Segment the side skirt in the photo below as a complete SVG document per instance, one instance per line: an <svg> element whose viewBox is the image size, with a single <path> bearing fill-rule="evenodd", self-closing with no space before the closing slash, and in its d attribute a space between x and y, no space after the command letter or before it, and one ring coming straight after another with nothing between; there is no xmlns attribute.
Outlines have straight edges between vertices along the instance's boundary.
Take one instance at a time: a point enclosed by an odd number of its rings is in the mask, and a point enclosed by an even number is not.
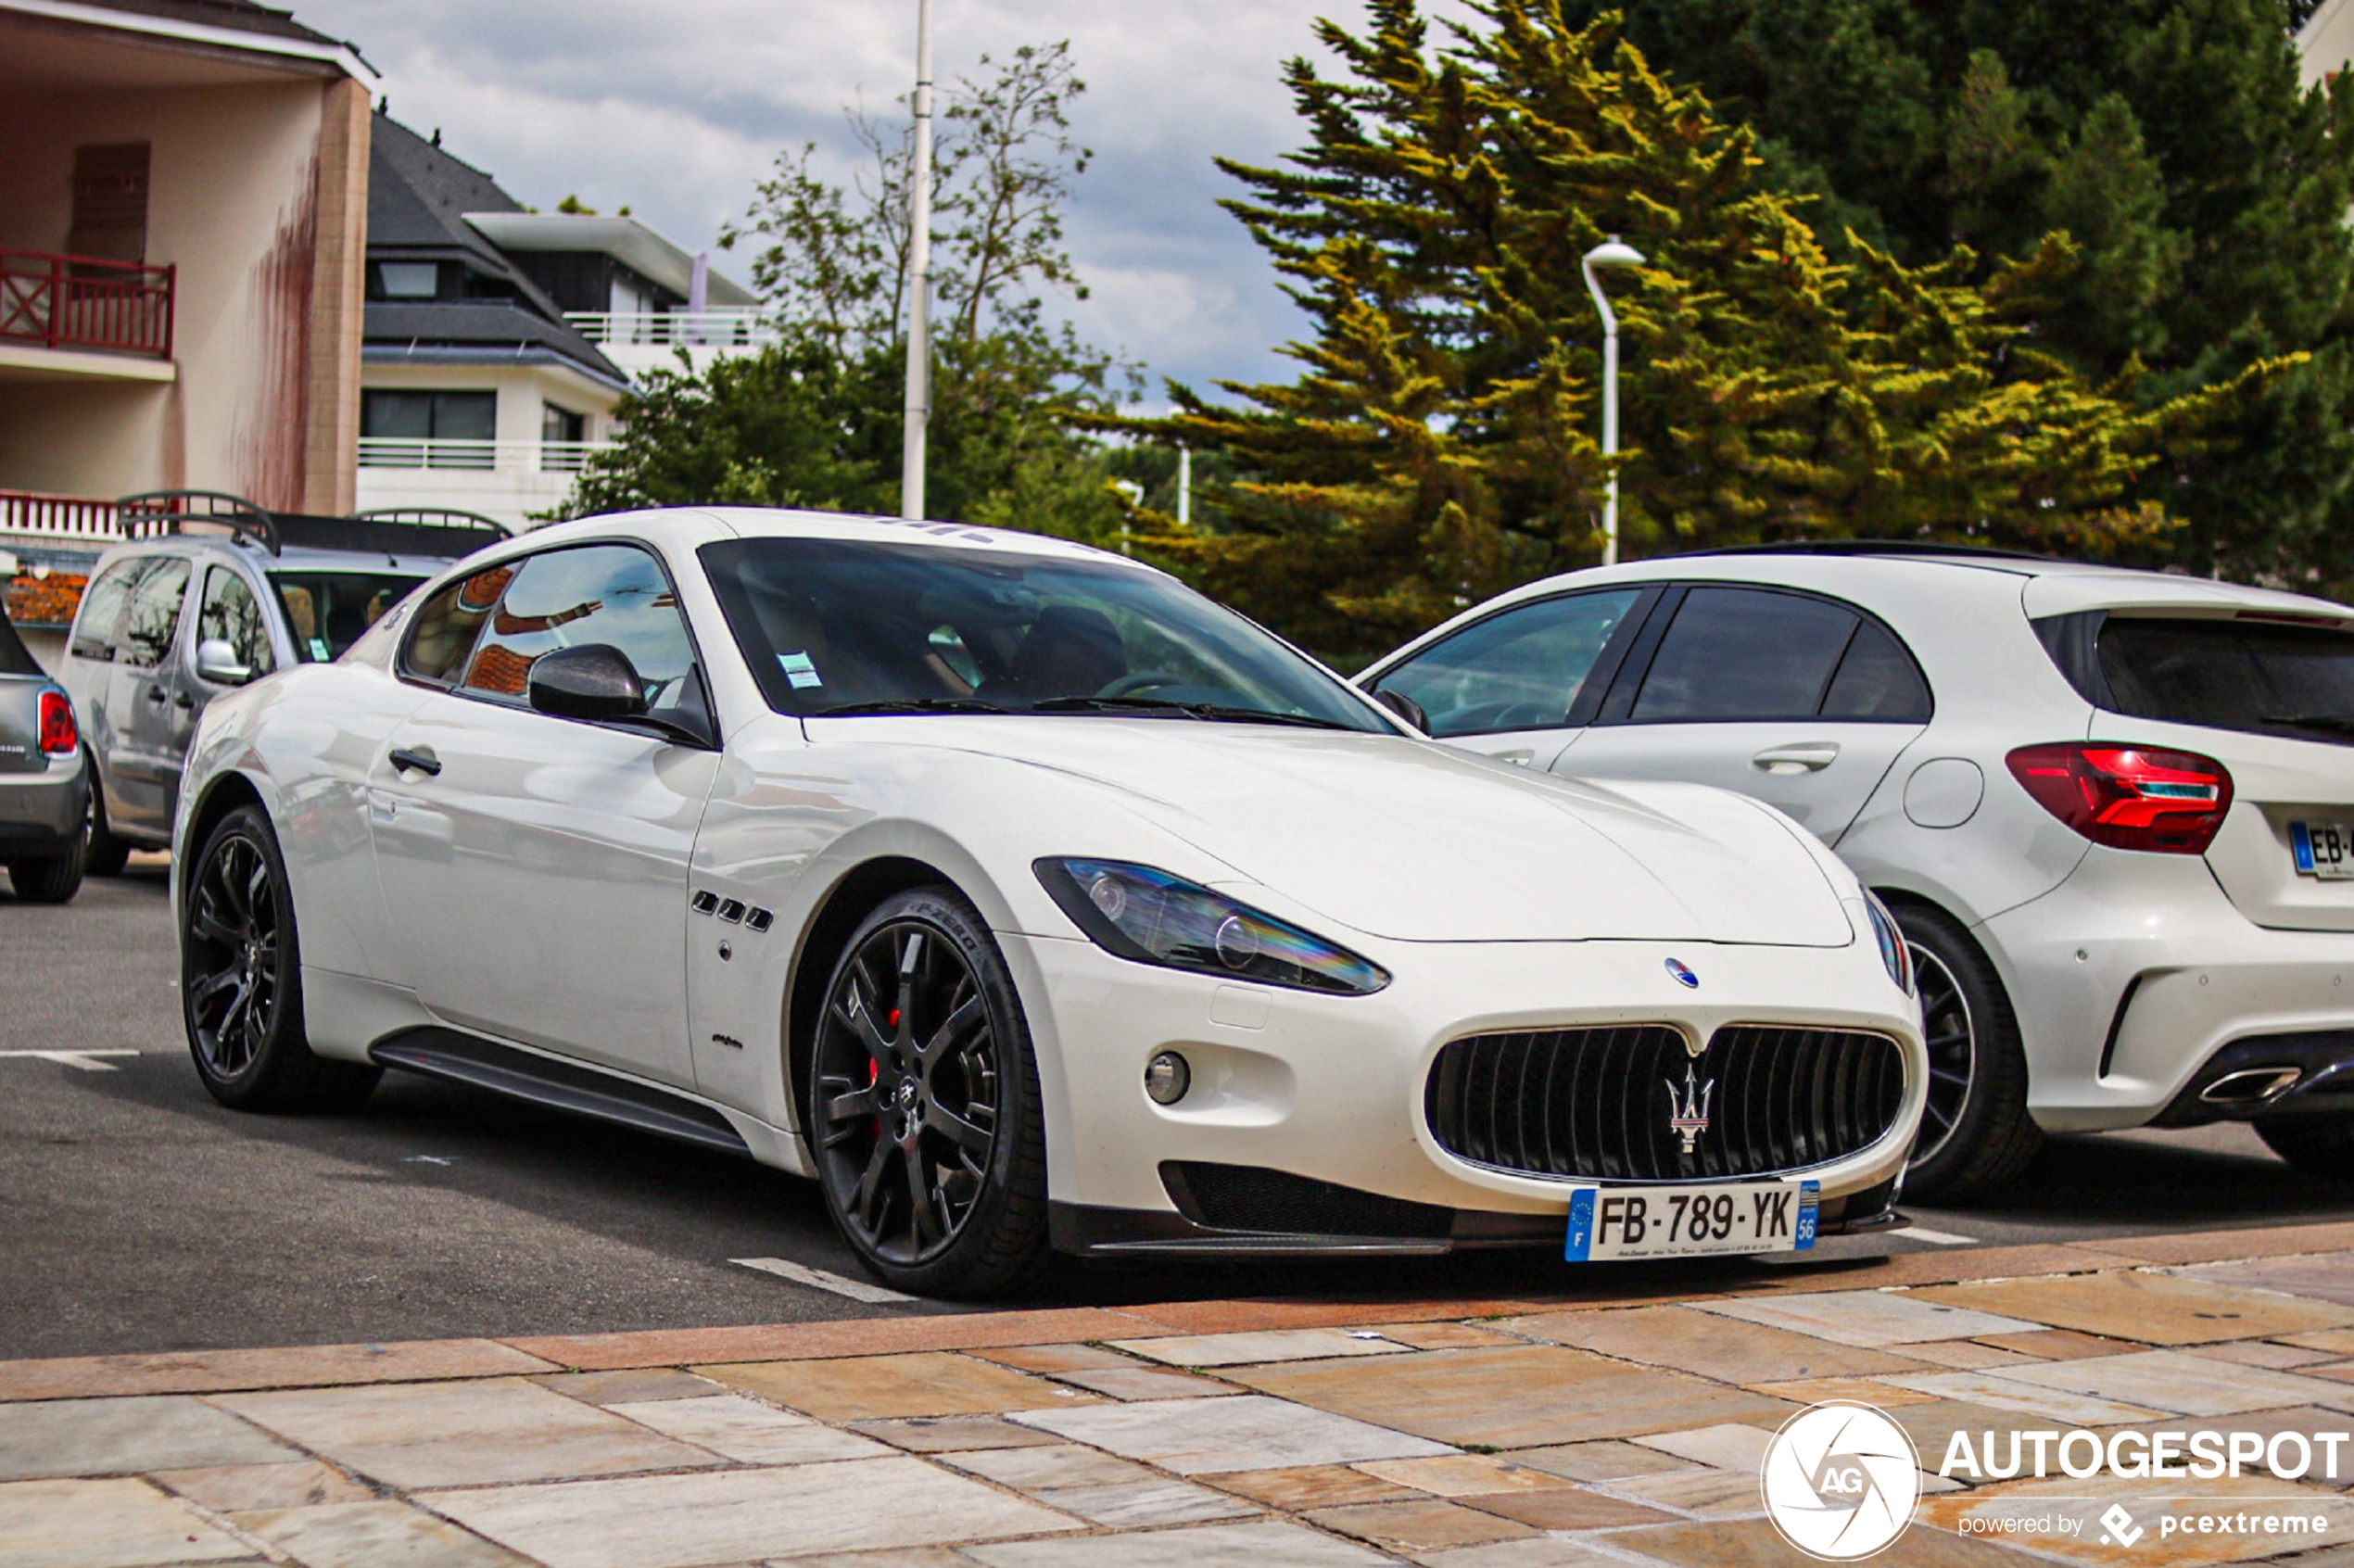
<svg viewBox="0 0 2354 1568"><path fill-rule="evenodd" d="M368 1056L381 1065L486 1089L551 1108L598 1119L724 1152L750 1157L753 1150L727 1117L701 1102L641 1082L527 1052L454 1030L430 1026L404 1030L373 1043Z"/></svg>

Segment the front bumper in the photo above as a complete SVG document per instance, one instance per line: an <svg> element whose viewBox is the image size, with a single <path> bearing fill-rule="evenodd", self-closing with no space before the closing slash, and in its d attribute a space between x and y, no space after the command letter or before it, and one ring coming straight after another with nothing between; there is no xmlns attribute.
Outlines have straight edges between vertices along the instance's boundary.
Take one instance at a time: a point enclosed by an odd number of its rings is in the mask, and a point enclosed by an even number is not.
<svg viewBox="0 0 2354 1568"><path fill-rule="evenodd" d="M1386 944L1368 953L1396 978L1374 996L1341 997L1237 984L1120 960L1084 941L999 934L1029 1013L1046 1113L1057 1246L1071 1251L1437 1252L1462 1246L1562 1242L1573 1180L1485 1168L1452 1155L1434 1139L1424 1114L1425 1079L1443 1045L1475 1033L1660 1022L1686 1028L1703 1042L1728 1023L1869 1030L1896 1039L1905 1062L1904 1101L1889 1132L1856 1153L1803 1172L1819 1183L1826 1229L1875 1219L1887 1210L1918 1122L1926 1076L1917 1011L1890 983L1871 950L1743 947L1629 942ZM1237 1230L1204 1201L1196 1167L1323 1188L1325 1208L1296 1205L1301 1228ZM1175 1106L1157 1106L1144 1091L1145 1063L1165 1048L1186 1056L1195 1087ZM1675 957L1702 977L1698 991L1679 986L1665 965ZM1375 1217L1345 1225L1318 1214Z"/></svg>

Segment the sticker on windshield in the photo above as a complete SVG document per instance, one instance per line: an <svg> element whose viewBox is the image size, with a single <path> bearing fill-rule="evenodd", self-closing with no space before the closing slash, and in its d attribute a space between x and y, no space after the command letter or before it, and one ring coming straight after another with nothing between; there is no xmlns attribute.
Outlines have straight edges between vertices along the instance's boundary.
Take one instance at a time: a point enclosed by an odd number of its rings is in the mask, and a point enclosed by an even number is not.
<svg viewBox="0 0 2354 1568"><path fill-rule="evenodd" d="M779 664L792 689L799 689L822 686L823 682L809 656L804 651L778 654Z"/></svg>
<svg viewBox="0 0 2354 1568"><path fill-rule="evenodd" d="M309 639L309 647L315 662L331 662L332 655L329 644L324 639L314 637Z"/></svg>

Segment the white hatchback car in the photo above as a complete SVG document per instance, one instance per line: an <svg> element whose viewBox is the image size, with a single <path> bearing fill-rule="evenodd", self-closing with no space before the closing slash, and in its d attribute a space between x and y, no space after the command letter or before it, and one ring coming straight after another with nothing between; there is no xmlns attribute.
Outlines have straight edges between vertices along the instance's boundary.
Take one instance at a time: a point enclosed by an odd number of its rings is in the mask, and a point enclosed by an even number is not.
<svg viewBox="0 0 2354 1568"><path fill-rule="evenodd" d="M181 796L175 858L186 1031L204 1084L225 1104L260 1108L353 1104L386 1066L458 1080L752 1156L818 1180L842 1235L875 1272L907 1289L969 1293L1008 1285L1045 1253L1420 1253L1539 1240L1588 1258L1794 1249L1824 1231L1888 1224L1928 1079L1897 929L1820 843L1740 795L1684 785L1585 786L1500 766L1402 734L1382 709L1271 636L1138 563L1032 535L806 514L713 510L590 518L499 545L440 575L329 664L304 664L218 697L204 712Z"/></svg>
<svg viewBox="0 0 2354 1568"><path fill-rule="evenodd" d="M2069 1132L2246 1119L2284 1158L2319 1170L2354 1175L2354 615L2335 603L2189 577L1930 547L1853 544L1738 550L1568 574L1497 597L1389 654L1358 679L1454 744L1563 776L1691 780L1740 790L1780 808L1824 840L1892 907L1914 949L1930 1042L1932 1085L1908 1190L1950 1197L1991 1189L2020 1170L2044 1131Z"/></svg>

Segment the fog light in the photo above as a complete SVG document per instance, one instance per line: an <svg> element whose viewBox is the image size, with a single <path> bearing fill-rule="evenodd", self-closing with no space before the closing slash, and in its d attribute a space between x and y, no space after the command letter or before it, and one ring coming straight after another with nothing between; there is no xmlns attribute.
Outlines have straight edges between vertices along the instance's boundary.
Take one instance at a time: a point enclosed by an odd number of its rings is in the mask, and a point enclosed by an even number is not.
<svg viewBox="0 0 2354 1568"><path fill-rule="evenodd" d="M1155 1056L1147 1065L1145 1080L1147 1094L1156 1104L1166 1106L1175 1104L1186 1094L1190 1087L1191 1072L1189 1065L1183 1056L1173 1051L1164 1051Z"/></svg>

